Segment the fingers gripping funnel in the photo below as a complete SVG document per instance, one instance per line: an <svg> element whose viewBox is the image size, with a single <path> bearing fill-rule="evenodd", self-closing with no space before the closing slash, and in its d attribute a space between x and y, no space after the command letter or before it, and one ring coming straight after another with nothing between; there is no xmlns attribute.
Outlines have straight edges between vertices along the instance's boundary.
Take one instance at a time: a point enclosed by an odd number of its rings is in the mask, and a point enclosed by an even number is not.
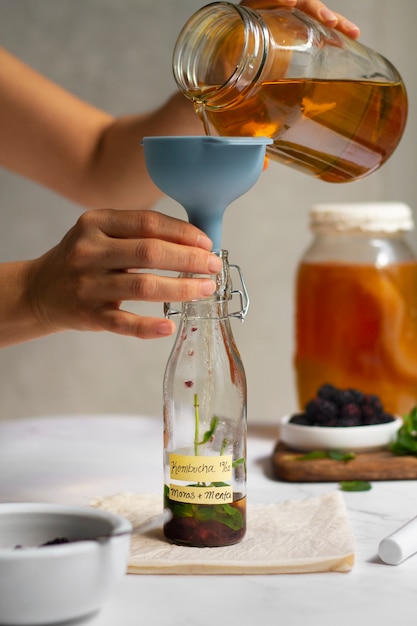
<svg viewBox="0 0 417 626"><path fill-rule="evenodd" d="M224 211L230 203L249 190L256 182L263 168L266 145L273 141L267 138L225 137L198 136L193 137L144 137L143 143L148 171L155 184L166 194L181 204L186 211L190 222L205 232L212 239L214 251L221 249L222 223Z"/></svg>

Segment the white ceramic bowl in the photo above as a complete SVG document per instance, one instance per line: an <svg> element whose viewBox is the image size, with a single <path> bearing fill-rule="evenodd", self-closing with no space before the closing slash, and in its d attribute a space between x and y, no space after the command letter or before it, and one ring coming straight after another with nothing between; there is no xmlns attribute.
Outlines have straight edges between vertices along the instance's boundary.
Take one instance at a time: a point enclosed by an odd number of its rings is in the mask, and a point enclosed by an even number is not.
<svg viewBox="0 0 417 626"><path fill-rule="evenodd" d="M336 450L344 452L357 452L381 449L388 446L396 437L397 431L403 423L401 417L396 417L394 421L382 424L351 427L328 427L306 426L290 423L291 416L286 416L281 419L280 426L280 440L292 449L301 451L324 450Z"/></svg>
<svg viewBox="0 0 417 626"><path fill-rule="evenodd" d="M0 504L0 623L12 626L45 625L84 617L97 611L117 582L122 579L126 571L130 544L130 536L115 537L100 543L92 539L101 535L130 529L132 524L128 520L108 512L88 507L30 503ZM39 547L43 543L62 537L67 538L71 542L58 545ZM84 541L70 543L76 539L88 539Z"/></svg>

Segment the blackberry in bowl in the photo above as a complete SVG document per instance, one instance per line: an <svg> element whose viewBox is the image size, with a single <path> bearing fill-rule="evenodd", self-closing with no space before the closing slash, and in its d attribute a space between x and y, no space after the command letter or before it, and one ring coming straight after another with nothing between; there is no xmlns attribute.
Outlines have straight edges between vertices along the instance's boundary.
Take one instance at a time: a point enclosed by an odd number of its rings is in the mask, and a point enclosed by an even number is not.
<svg viewBox="0 0 417 626"><path fill-rule="evenodd" d="M395 438L398 430L402 424L402 419L385 412L382 402L378 396L364 393L355 389L340 389L330 384L324 384L318 390L317 395L306 404L303 412L283 417L280 424L280 440L290 448L303 451L320 450L363 451L372 450L387 447Z"/></svg>

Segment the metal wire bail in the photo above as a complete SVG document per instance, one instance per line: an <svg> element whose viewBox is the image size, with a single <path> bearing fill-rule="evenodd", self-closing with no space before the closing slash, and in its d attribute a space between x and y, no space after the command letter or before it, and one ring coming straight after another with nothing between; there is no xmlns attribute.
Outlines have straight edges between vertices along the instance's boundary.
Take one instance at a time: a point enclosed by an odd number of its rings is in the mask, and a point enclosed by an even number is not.
<svg viewBox="0 0 417 626"><path fill-rule="evenodd" d="M231 289L231 295L238 295L240 300L240 310L230 313L228 317L235 317L239 319L242 323L247 315L250 303L249 295L243 275L239 266L234 264L230 264L230 269L234 268L238 273L241 286L241 289Z"/></svg>

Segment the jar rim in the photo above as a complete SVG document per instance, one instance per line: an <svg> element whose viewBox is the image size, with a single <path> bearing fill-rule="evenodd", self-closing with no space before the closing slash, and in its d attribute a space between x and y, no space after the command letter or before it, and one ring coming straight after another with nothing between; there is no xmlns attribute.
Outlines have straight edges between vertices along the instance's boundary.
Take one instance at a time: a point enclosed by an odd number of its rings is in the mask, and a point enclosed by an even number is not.
<svg viewBox="0 0 417 626"><path fill-rule="evenodd" d="M324 203L313 205L310 210L310 227L313 232L381 232L392 233L413 230L414 226L412 211L407 204L400 202L364 202L362 203Z"/></svg>
<svg viewBox="0 0 417 626"><path fill-rule="evenodd" d="M239 5L226 1L217 1L202 7L187 21L179 35L173 51L172 64L174 78L178 86L185 96L197 102L203 102L206 108L217 108L223 106L225 96L227 107L242 97L242 92L256 82L267 58L269 45L266 26L258 14L247 6ZM216 40L216 32L220 28L232 31L238 23L243 32L242 47L235 66L225 73L220 83L208 85L207 80L203 77L207 67L212 67L211 52L207 46L207 42ZM238 86L241 81L244 87L237 90L233 99L230 91ZM202 45L205 53L200 59L196 52Z"/></svg>

